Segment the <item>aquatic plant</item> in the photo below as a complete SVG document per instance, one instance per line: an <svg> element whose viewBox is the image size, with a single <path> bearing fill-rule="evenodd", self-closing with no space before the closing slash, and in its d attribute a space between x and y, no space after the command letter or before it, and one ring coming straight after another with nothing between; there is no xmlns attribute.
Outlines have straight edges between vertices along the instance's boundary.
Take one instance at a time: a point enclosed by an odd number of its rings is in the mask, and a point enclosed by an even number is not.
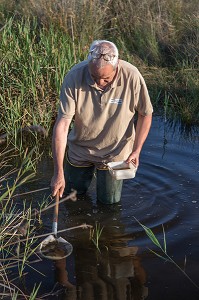
<svg viewBox="0 0 199 300"><path fill-rule="evenodd" d="M15 285L16 276L10 281L11 269L18 268L19 277L22 277L25 264L33 250L29 248L33 245L32 241L27 241L23 246L23 252L22 249L22 244L19 243L21 236L29 236L33 228L30 222L32 213L31 206L27 208L24 207L24 211L20 211L18 210L13 198L18 188L35 176L35 165L36 161L32 157L34 153L34 149L31 151L26 150L23 154L23 158L17 157L21 162L19 166L13 166L13 162L15 162L15 156L18 154L12 149L5 149L0 152L0 193L1 191L0 200L1 211L0 216L0 239L1 251L0 255L1 259L0 268L0 282L1 286L0 295L8 298L10 294L11 299L17 299L18 296L27 299L27 298L23 291ZM37 289L35 286L34 294Z"/></svg>
<svg viewBox="0 0 199 300"><path fill-rule="evenodd" d="M53 233L38 234L42 225L42 214L55 205L55 201L51 196L45 197L36 206L36 210L34 207L34 202L26 201L25 196L31 193L36 193L46 189L46 188L25 192L21 192L21 186L31 180L35 176L37 159L33 159L34 153L34 148L31 152L27 150L23 153L23 157L16 156L20 162L19 166L15 165L16 161L15 157L18 153L13 149L4 149L0 154L0 215L0 297L7 297L7 299L36 299L42 283L35 285L29 296L25 291L24 279L33 271L43 275L37 268L35 264L42 260L38 250L40 243L40 239ZM74 230L78 228L92 228L92 226L85 224L60 230L58 234L65 231ZM61 199L60 204L67 200L76 201L76 191L73 191L71 194Z"/></svg>
<svg viewBox="0 0 199 300"><path fill-rule="evenodd" d="M144 230L147 235L149 238L153 243L155 245L160 249L160 253L159 253L149 248L148 248L150 252L154 254L158 257L162 259L166 262L170 262L171 263L180 270L187 279L198 289L199 289L199 287L189 276L171 257L167 252L167 245L165 232L164 227L162 224L163 236L163 247L160 243L151 229L144 225L140 222L134 217L134 218ZM162 255L160 254L161 252L162 253Z"/></svg>
<svg viewBox="0 0 199 300"><path fill-rule="evenodd" d="M28 149L25 150L22 157L18 156L16 152L12 153L13 149L4 149L0 154L1 161L0 164L0 172L1 170L0 181L1 185L0 188L1 192L0 199L0 204L2 205L2 209L1 214L3 215L8 206L11 202L11 199L16 189L26 182L31 179L35 176L36 168L36 158L34 158L34 149L28 152ZM17 156L19 167L13 167L12 164L14 159L17 166L16 157ZM7 169L7 173L2 172ZM2 202L6 200L6 203Z"/></svg>
<svg viewBox="0 0 199 300"><path fill-rule="evenodd" d="M102 226L97 222L96 221L95 226L92 230L91 233L91 239L93 243L96 247L99 252L101 252L99 246L99 240L100 238L104 227Z"/></svg>
<svg viewBox="0 0 199 300"><path fill-rule="evenodd" d="M18 299L17 297L25 299L35 299L36 296L42 283L35 285L30 295L25 294L20 287L20 281L22 284L24 277L28 278L28 273L32 274L32 271L43 275L34 265L43 259L39 255L38 249L40 244L38 241L42 238L54 233L47 233L39 235L37 232L38 230L37 217L38 213L41 214L41 212L36 212L30 208L25 211L21 212L14 209L11 211L7 219L2 219L0 216L0 223L1 233L0 238L1 252L0 256L1 260L0 267L0 284L3 290L0 290L0 296L9 296L13 299ZM92 226L85 224L84 224L73 227L64 229L57 232L59 234L66 231L69 231L81 228L85 229L92 228ZM47 211L48 207L44 207L43 211ZM18 276L16 273L16 267L18 270ZM70 199L69 195L65 200ZM49 206L51 209L52 204Z"/></svg>

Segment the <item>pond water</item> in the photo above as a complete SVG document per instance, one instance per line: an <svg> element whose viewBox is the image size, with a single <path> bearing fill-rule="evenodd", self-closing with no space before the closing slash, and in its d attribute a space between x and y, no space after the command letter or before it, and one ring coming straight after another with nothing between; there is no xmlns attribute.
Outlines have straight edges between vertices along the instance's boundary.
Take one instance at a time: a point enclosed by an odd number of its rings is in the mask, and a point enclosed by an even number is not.
<svg viewBox="0 0 199 300"><path fill-rule="evenodd" d="M39 294L43 295L50 292L57 281L61 283L55 287L54 296L46 295L45 299L110 300L139 300L143 299L152 300L199 300L199 289L193 283L199 286L199 199L198 195L199 161L199 141L197 131L192 130L192 134L188 133L177 125L173 126L160 117L154 117L152 128L142 151L139 168L134 179L125 180L123 190L121 203L116 205L108 206L99 205L96 201L94 179L87 197L79 199L75 202L70 201L60 204L58 230L87 223L95 227L96 221L103 228L99 243L100 253L90 238L90 231L86 229L76 229L59 234L73 245L73 253L64 260L55 262L45 259L34 267L43 272L45 277L32 270L26 281L27 286L30 290L34 283L43 282ZM39 165L37 180L29 186L30 190L43 188L49 185L52 174L52 159L44 159ZM152 230L162 246L164 242L163 226L166 237L167 253L181 269L153 254L149 249L163 255L158 247L153 244L144 231L138 221ZM45 232L51 232L53 211L49 210L42 215ZM45 195L49 194L51 190L32 194L35 203L42 200ZM68 287L64 293L56 294L63 284ZM191 278L192 282L183 274L182 269Z"/></svg>

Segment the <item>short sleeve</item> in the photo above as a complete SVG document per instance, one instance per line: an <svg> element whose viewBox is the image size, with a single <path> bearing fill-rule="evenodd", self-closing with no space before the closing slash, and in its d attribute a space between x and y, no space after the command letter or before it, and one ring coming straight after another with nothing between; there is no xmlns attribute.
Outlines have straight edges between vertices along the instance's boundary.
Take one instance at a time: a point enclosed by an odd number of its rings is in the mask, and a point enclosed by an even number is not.
<svg viewBox="0 0 199 300"><path fill-rule="evenodd" d="M58 112L58 115L61 119L62 117L65 118L70 119L74 116L75 112L76 102L75 104L74 89L74 83L73 85L71 78L70 80L70 76L66 75L66 76L64 79L61 89L60 96L60 100Z"/></svg>
<svg viewBox="0 0 199 300"><path fill-rule="evenodd" d="M137 100L137 105L136 109L141 115L145 116L149 115L153 113L153 109L152 105L148 91L146 84L143 77L140 75L138 87L139 87L137 90L137 96L136 94Z"/></svg>

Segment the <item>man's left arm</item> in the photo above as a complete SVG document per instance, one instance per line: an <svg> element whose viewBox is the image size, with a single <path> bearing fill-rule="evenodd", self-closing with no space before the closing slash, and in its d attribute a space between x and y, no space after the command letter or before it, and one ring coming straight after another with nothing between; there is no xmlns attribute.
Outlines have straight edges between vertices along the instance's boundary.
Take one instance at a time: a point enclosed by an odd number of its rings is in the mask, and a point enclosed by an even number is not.
<svg viewBox="0 0 199 300"><path fill-rule="evenodd" d="M145 116L142 115L138 113L138 117L135 134L135 139L132 153L131 153L126 162L128 163L133 162L136 166L137 168L139 165L139 158L142 147L147 137L151 126L152 120L152 114Z"/></svg>

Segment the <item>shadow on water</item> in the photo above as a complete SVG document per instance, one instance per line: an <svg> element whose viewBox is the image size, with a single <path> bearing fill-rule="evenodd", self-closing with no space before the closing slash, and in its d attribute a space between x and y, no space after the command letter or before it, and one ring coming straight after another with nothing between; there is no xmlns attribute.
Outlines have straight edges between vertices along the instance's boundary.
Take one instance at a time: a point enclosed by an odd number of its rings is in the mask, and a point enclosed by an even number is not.
<svg viewBox="0 0 199 300"><path fill-rule="evenodd" d="M43 272L45 277L33 272L34 283L43 282L39 294L46 295L44 299L111 300L139 300L143 299L154 300L199 300L199 290L173 265L164 261L150 252L148 248L158 252L157 248L149 239L135 218L148 227L152 229L159 241L163 244L162 224L164 224L168 253L192 279L198 286L199 262L199 225L198 218L199 210L198 187L199 165L199 152L198 133L196 129L187 135L181 134L179 127L166 123L162 118L156 117L153 122L152 128L143 149L140 161L140 166L134 179L130 180L125 180L123 188L122 199L120 204L109 206L100 205L96 202L95 189L95 178L86 197L78 199L76 203L68 202L60 205L59 220L59 229L67 228L85 223L95 226L96 222L104 227L100 239L100 253L96 248L91 240L89 230L76 229L60 235L73 244L74 251L67 259L55 263L45 259L34 267ZM52 175L52 160L45 159L41 162L38 172L38 181L27 187L32 190L48 186ZM46 232L51 232L52 210L42 216ZM35 204L41 200L42 193L32 195ZM26 281L26 287L31 290L32 282ZM47 294L54 288L54 295Z"/></svg>

